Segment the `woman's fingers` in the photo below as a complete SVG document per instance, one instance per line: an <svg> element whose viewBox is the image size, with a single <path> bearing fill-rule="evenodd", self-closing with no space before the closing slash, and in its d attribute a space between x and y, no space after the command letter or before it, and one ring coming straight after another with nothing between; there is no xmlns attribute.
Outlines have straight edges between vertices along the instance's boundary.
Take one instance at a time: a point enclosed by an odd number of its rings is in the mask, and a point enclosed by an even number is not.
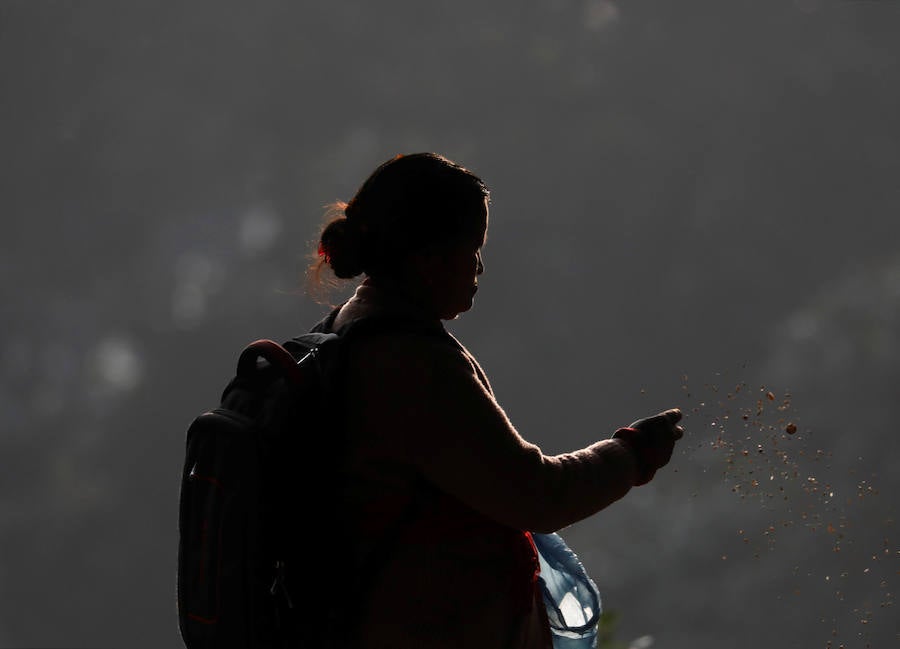
<svg viewBox="0 0 900 649"><path fill-rule="evenodd" d="M674 424L681 420L683 415L680 409L676 408L672 408L665 411L661 414L669 420L673 424Z"/></svg>

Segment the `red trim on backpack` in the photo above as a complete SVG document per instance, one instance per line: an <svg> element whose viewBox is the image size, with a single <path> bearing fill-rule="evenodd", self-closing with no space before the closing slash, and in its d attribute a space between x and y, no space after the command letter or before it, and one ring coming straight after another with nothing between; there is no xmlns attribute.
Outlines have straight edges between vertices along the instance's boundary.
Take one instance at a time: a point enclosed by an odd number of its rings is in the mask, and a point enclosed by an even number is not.
<svg viewBox="0 0 900 649"><path fill-rule="evenodd" d="M218 615L214 618L205 618L191 613L187 613L187 617L192 620L200 623L207 624L216 624L218 621Z"/></svg>
<svg viewBox="0 0 900 649"><path fill-rule="evenodd" d="M222 489L223 487L222 483L218 479L211 476L207 476L194 473L192 473L189 478L203 480L208 482L218 488Z"/></svg>

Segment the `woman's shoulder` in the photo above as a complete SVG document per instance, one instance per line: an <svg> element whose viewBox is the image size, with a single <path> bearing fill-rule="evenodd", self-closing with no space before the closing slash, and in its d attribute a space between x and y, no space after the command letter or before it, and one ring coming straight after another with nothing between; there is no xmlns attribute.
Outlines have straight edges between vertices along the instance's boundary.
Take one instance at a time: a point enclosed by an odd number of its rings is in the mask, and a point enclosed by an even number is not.
<svg viewBox="0 0 900 649"><path fill-rule="evenodd" d="M387 322L358 323L356 332L351 332L347 339L348 355L360 359L364 365L375 368L396 366L441 367L449 364L463 366L467 365L467 355L454 338L441 327L421 326L417 323Z"/></svg>
<svg viewBox="0 0 900 649"><path fill-rule="evenodd" d="M365 282L356 291L353 297L336 312L332 324L332 331L347 337L345 345L349 365L357 372L371 378L391 380L395 374L405 381L409 379L428 380L434 377L448 378L461 373L471 376L474 372L469 354L455 338L447 332L440 320L431 317L396 294Z"/></svg>

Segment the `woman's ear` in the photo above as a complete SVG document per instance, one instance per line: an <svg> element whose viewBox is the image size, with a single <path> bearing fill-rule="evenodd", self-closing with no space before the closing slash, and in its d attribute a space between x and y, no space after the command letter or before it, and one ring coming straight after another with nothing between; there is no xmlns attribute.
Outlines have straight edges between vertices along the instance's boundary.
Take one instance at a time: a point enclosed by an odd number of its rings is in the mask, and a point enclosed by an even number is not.
<svg viewBox="0 0 900 649"><path fill-rule="evenodd" d="M401 280L411 294L420 299L429 292L434 283L434 274L439 265L433 254L425 251L416 251L406 256L401 265Z"/></svg>
<svg viewBox="0 0 900 649"><path fill-rule="evenodd" d="M415 252L409 255L408 259L409 269L413 279L418 280L428 286L433 285L433 280L443 268L444 264L444 260L437 250L429 248Z"/></svg>

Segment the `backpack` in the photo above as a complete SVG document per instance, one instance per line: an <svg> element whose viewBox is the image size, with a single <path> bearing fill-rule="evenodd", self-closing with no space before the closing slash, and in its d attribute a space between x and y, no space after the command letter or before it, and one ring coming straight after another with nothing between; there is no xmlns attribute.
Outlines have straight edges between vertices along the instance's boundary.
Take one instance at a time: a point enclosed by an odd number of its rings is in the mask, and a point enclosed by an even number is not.
<svg viewBox="0 0 900 649"><path fill-rule="evenodd" d="M347 635L353 631L347 620L332 619L341 609L322 602L339 602L345 611L360 594L365 580L357 567L340 564L350 541L342 538L334 525L342 486L339 470L321 465L323 457L341 458L340 405L337 399L345 342L365 329L421 329L413 323L370 319L354 321L337 333L329 333L337 308L310 332L281 344L263 339L249 344L238 356L236 373L223 392L219 407L198 416L188 427L180 495L177 600L180 633L187 649L275 649L350 645ZM335 561L320 557L324 537ZM383 550L391 541L386 538L375 550Z"/></svg>

